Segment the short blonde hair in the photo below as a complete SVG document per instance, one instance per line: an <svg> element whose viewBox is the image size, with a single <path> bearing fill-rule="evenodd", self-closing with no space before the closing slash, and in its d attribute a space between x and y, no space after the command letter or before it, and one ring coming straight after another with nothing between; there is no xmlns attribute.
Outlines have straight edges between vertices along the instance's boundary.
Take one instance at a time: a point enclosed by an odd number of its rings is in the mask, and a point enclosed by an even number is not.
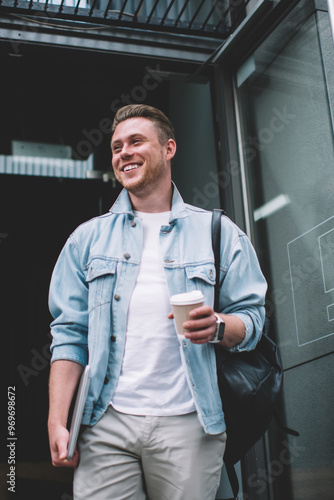
<svg viewBox="0 0 334 500"><path fill-rule="evenodd" d="M114 118L112 126L112 135L119 123L128 119L138 117L143 117L153 122L157 130L159 141L161 144L165 144L171 137L175 142L175 132L172 124L165 114L160 110L151 106L143 104L130 104L119 109Z"/></svg>

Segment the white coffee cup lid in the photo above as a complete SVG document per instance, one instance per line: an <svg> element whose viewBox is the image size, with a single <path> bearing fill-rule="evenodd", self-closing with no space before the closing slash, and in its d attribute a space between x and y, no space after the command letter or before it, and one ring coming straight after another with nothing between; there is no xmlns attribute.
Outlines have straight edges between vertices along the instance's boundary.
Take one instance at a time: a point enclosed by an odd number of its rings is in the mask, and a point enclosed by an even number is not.
<svg viewBox="0 0 334 500"><path fill-rule="evenodd" d="M184 305L196 303L200 302L204 300L204 296L202 292L199 290L195 290L191 292L182 293L171 296L170 301L172 305Z"/></svg>

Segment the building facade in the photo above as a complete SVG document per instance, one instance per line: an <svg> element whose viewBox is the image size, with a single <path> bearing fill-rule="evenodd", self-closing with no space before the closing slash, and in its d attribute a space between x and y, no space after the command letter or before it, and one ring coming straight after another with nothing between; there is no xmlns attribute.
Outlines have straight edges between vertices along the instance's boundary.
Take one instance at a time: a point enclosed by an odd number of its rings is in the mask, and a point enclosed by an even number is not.
<svg viewBox="0 0 334 500"><path fill-rule="evenodd" d="M266 305L284 365L283 393L277 408L281 421L301 434L297 437L287 435L273 422L266 434L237 466L243 500L309 500L334 498L334 433L331 419L334 412L333 374L334 370L334 181L333 117L334 102L334 6L332 0L131 1L66 1L47 2L0 0L1 111L0 126L0 229L2 332L5 342L1 362L6 368L2 383L3 393L8 388L11 413L15 409L15 447L2 447L0 497L10 498L11 479L15 484L17 498L71 500L71 471L55 469L50 464L46 427L50 336L47 292L53 265L66 238L78 224L108 210L120 191L111 173L109 143L111 122L117 109L127 103L147 103L164 109L175 125L178 147L172 175L186 202L210 209L221 207L251 237L269 285ZM231 497L224 473L217 499ZM8 430L8 418L1 427Z"/></svg>

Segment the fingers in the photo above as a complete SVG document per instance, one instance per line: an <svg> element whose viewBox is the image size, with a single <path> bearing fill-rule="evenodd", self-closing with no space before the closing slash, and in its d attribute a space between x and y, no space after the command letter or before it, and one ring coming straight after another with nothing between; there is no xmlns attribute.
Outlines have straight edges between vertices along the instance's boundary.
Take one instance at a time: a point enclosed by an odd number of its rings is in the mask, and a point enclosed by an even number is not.
<svg viewBox="0 0 334 500"><path fill-rule="evenodd" d="M76 467L79 459L79 454L76 449L71 460L67 460L67 449L69 437L69 434L67 429L61 426L49 427L50 448L52 464L56 467Z"/></svg>
<svg viewBox="0 0 334 500"><path fill-rule="evenodd" d="M66 450L65 457L64 459L64 454L61 455L63 456L59 456L59 462L58 460L56 464L53 465L56 467L66 467L73 468L77 466L79 459L79 454L77 450L76 449L71 460L67 460L66 455L67 457L67 452Z"/></svg>
<svg viewBox="0 0 334 500"><path fill-rule="evenodd" d="M210 329L210 332L203 331L203 332L190 333L186 332L184 336L189 339L191 343L196 344L204 344L209 342L213 337L213 332L212 334Z"/></svg>
<svg viewBox="0 0 334 500"><path fill-rule="evenodd" d="M189 313L190 319L183 323L183 328L186 330L185 337L189 339L192 343L197 344L203 344L209 342L213 337L215 333L216 329L216 318L213 311L212 307L208 306L201 306L201 307L194 309Z"/></svg>
<svg viewBox="0 0 334 500"><path fill-rule="evenodd" d="M67 460L67 449L64 451L62 451L58 453L58 451L53 452L51 449L51 455L52 463L54 467L72 467L72 468L77 466L79 458L79 454L77 450L76 449L71 460Z"/></svg>

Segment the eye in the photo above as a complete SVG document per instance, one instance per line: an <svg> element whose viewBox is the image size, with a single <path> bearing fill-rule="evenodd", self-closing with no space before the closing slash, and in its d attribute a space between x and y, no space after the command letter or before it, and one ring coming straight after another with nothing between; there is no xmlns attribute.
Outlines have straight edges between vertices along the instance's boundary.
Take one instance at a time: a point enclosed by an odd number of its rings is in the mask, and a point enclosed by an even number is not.
<svg viewBox="0 0 334 500"><path fill-rule="evenodd" d="M112 148L112 152L115 153L119 152L121 150L121 146L119 145L114 145Z"/></svg>

